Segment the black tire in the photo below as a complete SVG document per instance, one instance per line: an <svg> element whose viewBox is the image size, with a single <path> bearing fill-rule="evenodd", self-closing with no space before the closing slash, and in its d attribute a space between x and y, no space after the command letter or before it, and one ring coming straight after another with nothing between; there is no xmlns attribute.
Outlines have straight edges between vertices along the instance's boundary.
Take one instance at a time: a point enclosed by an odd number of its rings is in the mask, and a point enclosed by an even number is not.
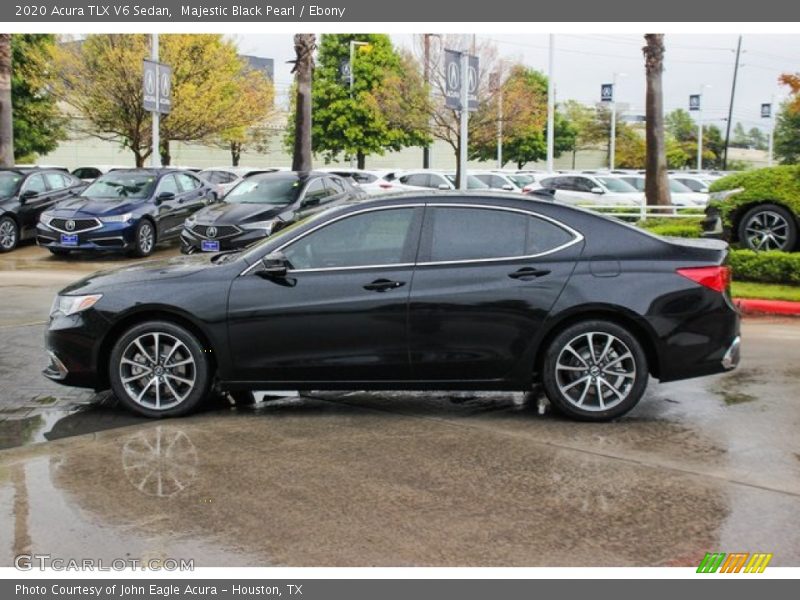
<svg viewBox="0 0 800 600"><path fill-rule="evenodd" d="M19 228L15 220L9 216L3 216L0 220L0 253L13 251L17 246L19 242Z"/></svg>
<svg viewBox="0 0 800 600"><path fill-rule="evenodd" d="M152 321L133 326L123 334L113 346L109 363L109 378L112 390L121 403L134 413L149 417L171 417L184 415L193 411L205 400L209 393L212 376L206 350L194 335L183 327L167 321ZM169 364L182 363L189 359L193 362L169 369ZM143 373L137 380L129 380L138 373ZM159 352L155 351L156 344L155 337L157 333ZM123 357L129 360L134 362L123 362ZM143 367L131 367L135 363ZM165 400L161 400L162 389ZM156 402L163 402L160 408ZM192 384L182 383L181 379Z"/></svg>
<svg viewBox="0 0 800 600"><path fill-rule="evenodd" d="M142 218L139 222L135 230L134 247L129 254L135 257L145 257L150 255L154 251L157 241L156 229L154 224L148 218Z"/></svg>
<svg viewBox="0 0 800 600"><path fill-rule="evenodd" d="M589 421L606 421L619 417L633 409L642 397L649 379L646 355L639 341L625 328L613 322L602 320L588 320L573 324L557 334L547 348L543 363L542 380L545 392L553 407L559 412L576 420Z"/></svg>
<svg viewBox="0 0 800 600"><path fill-rule="evenodd" d="M790 251L796 248L798 232L797 221L791 212L782 206L774 204L762 204L752 208L745 213L739 223L738 230L738 238L742 247L753 250L777 250Z"/></svg>
<svg viewBox="0 0 800 600"><path fill-rule="evenodd" d="M68 256L70 254L70 250L61 248L54 248L50 247L52 248L48 248L49 251L52 255L60 257Z"/></svg>
<svg viewBox="0 0 800 600"><path fill-rule="evenodd" d="M237 406L248 406L256 404L257 400L253 391L235 390L237 391L229 391L228 394Z"/></svg>

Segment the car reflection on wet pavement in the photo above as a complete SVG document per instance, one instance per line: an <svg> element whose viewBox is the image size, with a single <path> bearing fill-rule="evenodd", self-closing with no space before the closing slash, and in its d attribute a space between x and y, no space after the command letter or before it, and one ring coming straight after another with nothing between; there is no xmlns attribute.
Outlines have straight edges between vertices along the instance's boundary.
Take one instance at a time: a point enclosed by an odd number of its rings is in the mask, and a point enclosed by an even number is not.
<svg viewBox="0 0 800 600"><path fill-rule="evenodd" d="M35 552L64 558L167 557L193 558L197 566L262 565L319 566L562 566L695 566L707 551L763 551L775 554L771 565L800 565L800 438L797 434L800 417L800 322L747 319L743 325L743 358L741 368L723 376L652 386L638 408L620 421L587 425L561 419L518 394L418 393L321 393L270 399L252 407L236 408L220 400L193 417L163 421L143 420L122 410L110 394L74 393L40 378L41 324L50 302L41 299L62 285L46 277L22 285L0 269L0 282L9 308L0 312L0 422L0 566L11 566L15 554Z"/></svg>

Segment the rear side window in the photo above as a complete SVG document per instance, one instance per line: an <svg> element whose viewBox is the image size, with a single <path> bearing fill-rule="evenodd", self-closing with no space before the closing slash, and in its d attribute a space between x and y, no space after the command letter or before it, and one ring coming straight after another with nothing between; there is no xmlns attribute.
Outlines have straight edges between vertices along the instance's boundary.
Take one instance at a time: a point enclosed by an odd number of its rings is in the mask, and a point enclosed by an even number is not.
<svg viewBox="0 0 800 600"><path fill-rule="evenodd" d="M436 207L431 210L432 224L430 262L479 260L529 256L550 251L569 242L574 237L568 231L548 221L528 214L511 211L480 208Z"/></svg>

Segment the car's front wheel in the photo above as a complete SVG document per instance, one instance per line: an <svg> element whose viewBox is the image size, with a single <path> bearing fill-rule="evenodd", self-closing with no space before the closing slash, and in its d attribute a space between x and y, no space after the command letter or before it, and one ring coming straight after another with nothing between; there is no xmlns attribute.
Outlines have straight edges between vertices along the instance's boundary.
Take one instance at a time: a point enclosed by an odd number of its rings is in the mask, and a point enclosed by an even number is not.
<svg viewBox="0 0 800 600"><path fill-rule="evenodd" d="M613 322L602 320L588 320L571 325L557 335L547 349L543 364L542 380L545 391L554 408L566 415L580 420L593 421L605 421L621 416L634 408L641 398L646 388L649 376L646 355L639 341L625 328Z"/></svg>
<svg viewBox="0 0 800 600"><path fill-rule="evenodd" d="M154 225L149 219L143 218L138 224L135 231L134 248L133 246L132 254L137 257L145 257L150 255L154 250L156 242L156 233Z"/></svg>
<svg viewBox="0 0 800 600"><path fill-rule="evenodd" d="M763 204L751 208L740 221L739 228L739 240L746 248L758 251L778 250L787 251L794 249L797 241L797 224L791 213L783 207L775 204Z"/></svg>
<svg viewBox="0 0 800 600"><path fill-rule="evenodd" d="M109 376L112 389L117 398L127 407L138 414L150 417L180 416L192 412L208 395L212 374L206 352L199 340L185 328L173 323L164 321L154 321L136 325L123 334L113 347L110 358Z"/></svg>
<svg viewBox="0 0 800 600"><path fill-rule="evenodd" d="M18 244L19 236L19 229L14 219L8 216L0 217L0 252L8 252L14 250Z"/></svg>

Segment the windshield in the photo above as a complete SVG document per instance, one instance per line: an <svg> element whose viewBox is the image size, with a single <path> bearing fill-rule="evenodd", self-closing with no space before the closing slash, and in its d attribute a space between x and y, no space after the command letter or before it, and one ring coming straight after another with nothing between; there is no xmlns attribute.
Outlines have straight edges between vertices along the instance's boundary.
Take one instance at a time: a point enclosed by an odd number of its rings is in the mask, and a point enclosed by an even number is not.
<svg viewBox="0 0 800 600"><path fill-rule="evenodd" d="M256 175L242 181L227 194L223 200L228 203L286 205L293 203L299 195L303 187L303 181L295 176L280 175L276 176L267 174L260 176Z"/></svg>
<svg viewBox="0 0 800 600"><path fill-rule="evenodd" d="M511 174L506 176L516 185L521 188L525 186L534 182L534 178L529 175L515 174Z"/></svg>
<svg viewBox="0 0 800 600"><path fill-rule="evenodd" d="M467 175L467 189L487 189L490 187L488 185L480 180L476 177L472 175ZM453 174L447 174L446 177L455 187L456 183L456 176Z"/></svg>
<svg viewBox="0 0 800 600"><path fill-rule="evenodd" d="M636 193L638 190L628 183L620 179L609 177L599 177L598 179L610 192L621 193Z"/></svg>
<svg viewBox="0 0 800 600"><path fill-rule="evenodd" d="M635 190L640 191L644 191L644 177L632 177L630 178L624 178L624 182L632 186Z"/></svg>
<svg viewBox="0 0 800 600"><path fill-rule="evenodd" d="M682 183L676 180L670 179L669 182L670 187L670 191L674 193L690 193L693 191Z"/></svg>
<svg viewBox="0 0 800 600"><path fill-rule="evenodd" d="M17 173L8 172L0 173L0 197L5 197L12 196L16 191L23 178L23 176Z"/></svg>
<svg viewBox="0 0 800 600"><path fill-rule="evenodd" d="M101 177L94 181L80 196L99 201L112 201L122 199L144 199L150 196L156 183L156 177L151 173L136 173L114 172Z"/></svg>

